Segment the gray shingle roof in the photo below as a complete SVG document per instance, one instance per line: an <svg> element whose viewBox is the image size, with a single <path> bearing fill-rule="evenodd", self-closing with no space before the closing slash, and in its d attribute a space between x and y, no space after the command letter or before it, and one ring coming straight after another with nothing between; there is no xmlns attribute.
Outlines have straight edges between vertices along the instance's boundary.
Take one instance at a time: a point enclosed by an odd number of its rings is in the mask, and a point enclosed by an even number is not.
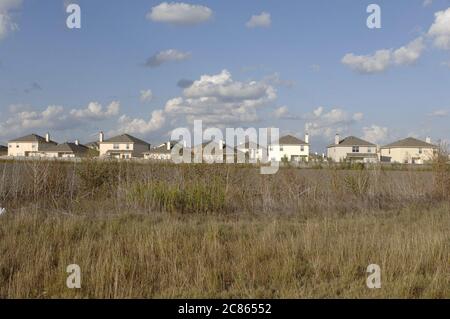
<svg viewBox="0 0 450 319"><path fill-rule="evenodd" d="M65 143L63 144L55 145L47 147L43 150L47 152L55 152L74 153L82 153L86 152L90 149L89 148L81 144L77 145L74 143Z"/></svg>
<svg viewBox="0 0 450 319"><path fill-rule="evenodd" d="M434 145L417 139L416 138L408 137L408 138L400 140L384 146L381 148L432 148L436 148L438 147Z"/></svg>
<svg viewBox="0 0 450 319"><path fill-rule="evenodd" d="M12 142L33 142L46 143L46 139L43 137L36 134L31 134L9 141ZM51 140L50 139L50 143L55 144L57 143Z"/></svg>
<svg viewBox="0 0 450 319"><path fill-rule="evenodd" d="M349 136L340 141L338 146L367 146L376 147L376 145L372 143L356 137L354 136ZM332 144L327 147L333 147L338 145Z"/></svg>
<svg viewBox="0 0 450 319"><path fill-rule="evenodd" d="M288 136L284 136L279 139L279 144L282 145L306 145L308 144L304 141L298 138L291 135L286 135Z"/></svg>
<svg viewBox="0 0 450 319"><path fill-rule="evenodd" d="M123 135L116 136L106 140L102 143L131 143L148 145L150 144L142 140L127 134L121 134Z"/></svg>

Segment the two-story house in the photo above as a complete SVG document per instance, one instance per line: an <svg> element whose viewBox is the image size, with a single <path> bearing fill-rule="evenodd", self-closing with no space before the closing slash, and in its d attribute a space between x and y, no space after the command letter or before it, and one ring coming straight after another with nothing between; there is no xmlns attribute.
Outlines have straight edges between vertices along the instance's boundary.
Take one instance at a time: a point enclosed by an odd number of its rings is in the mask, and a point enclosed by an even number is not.
<svg viewBox="0 0 450 319"><path fill-rule="evenodd" d="M120 159L127 159L143 157L144 152L148 152L150 148L150 144L144 141L130 135L124 134L105 140L103 132L101 132L99 138L99 153L100 157L108 157Z"/></svg>
<svg viewBox="0 0 450 319"><path fill-rule="evenodd" d="M419 140L415 138L409 137L381 147L381 161L384 162L396 163L415 164L422 164L425 162L432 160L434 156L438 150L437 146L432 144L430 138L426 138L426 141Z"/></svg>
<svg viewBox="0 0 450 319"><path fill-rule="evenodd" d="M42 156L42 152L52 146L58 145L57 143L51 140L48 132L45 138L36 134L32 134L12 140L8 142L8 156L23 157Z"/></svg>
<svg viewBox="0 0 450 319"><path fill-rule="evenodd" d="M309 135L307 132L305 135L305 141L291 135L284 136L280 138L278 143L269 145L268 155L268 159L271 161L280 162L285 160L291 162L309 162L309 152L310 148L309 141Z"/></svg>
<svg viewBox="0 0 450 319"><path fill-rule="evenodd" d="M378 162L378 158L377 145L359 138L352 136L347 137L341 140L339 134L336 134L335 139L335 143L327 147L327 156L331 161L336 162L350 161L368 163L374 163Z"/></svg>

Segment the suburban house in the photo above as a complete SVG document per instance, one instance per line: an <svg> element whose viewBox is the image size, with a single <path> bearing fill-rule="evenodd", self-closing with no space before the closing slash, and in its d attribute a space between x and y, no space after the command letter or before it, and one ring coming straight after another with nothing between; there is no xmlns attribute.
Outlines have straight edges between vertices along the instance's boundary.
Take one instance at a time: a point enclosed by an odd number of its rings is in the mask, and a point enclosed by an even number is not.
<svg viewBox="0 0 450 319"><path fill-rule="evenodd" d="M134 158L143 157L144 152L149 151L151 145L146 142L130 135L124 134L105 140L103 132L101 132L99 136L99 152L100 157L108 157L120 159L129 159Z"/></svg>
<svg viewBox="0 0 450 319"><path fill-rule="evenodd" d="M95 142L90 142L85 144L85 146L92 150L99 151L99 142L97 141L93 141Z"/></svg>
<svg viewBox="0 0 450 319"><path fill-rule="evenodd" d="M4 156L8 155L8 148L6 146L0 145L0 156Z"/></svg>
<svg viewBox="0 0 450 319"><path fill-rule="evenodd" d="M284 136L280 138L278 144L273 144L269 145L268 159L271 161L280 162L284 160L291 162L309 162L309 135L307 132L305 135L305 141L291 135Z"/></svg>
<svg viewBox="0 0 450 319"><path fill-rule="evenodd" d="M334 162L352 161L356 162L369 163L374 163L378 162L377 145L353 136L347 137L341 140L339 134L336 134L335 139L335 143L327 147L327 157Z"/></svg>
<svg viewBox="0 0 450 319"><path fill-rule="evenodd" d="M422 164L427 161L431 160L438 150L438 147L432 144L430 138L428 138L424 141L415 138L409 137L381 147L381 161L384 162L395 163L418 164Z"/></svg>
<svg viewBox="0 0 450 319"><path fill-rule="evenodd" d="M53 146L57 145L57 143L51 140L48 132L45 138L36 134L32 134L12 140L8 142L8 156L22 157L41 156L41 152Z"/></svg>
<svg viewBox="0 0 450 319"><path fill-rule="evenodd" d="M267 149L264 148L258 144L253 142L246 142L239 145L235 148L236 152L240 152L244 153L245 159L251 162L253 162L262 161L263 159L264 154L267 154Z"/></svg>
<svg viewBox="0 0 450 319"><path fill-rule="evenodd" d="M89 148L81 144L77 140L73 143L66 142L62 144L54 145L47 147L40 152L42 157L59 158L67 158L84 157L88 156Z"/></svg>

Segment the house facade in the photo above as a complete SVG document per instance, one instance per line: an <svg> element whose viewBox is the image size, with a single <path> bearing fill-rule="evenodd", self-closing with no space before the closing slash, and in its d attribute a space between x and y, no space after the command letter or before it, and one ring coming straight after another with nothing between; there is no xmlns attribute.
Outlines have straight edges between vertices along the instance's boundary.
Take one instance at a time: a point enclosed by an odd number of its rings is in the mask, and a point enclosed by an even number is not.
<svg viewBox="0 0 450 319"><path fill-rule="evenodd" d="M424 141L414 138L410 137L381 147L380 152L382 162L394 163L413 164L423 164L428 161L432 160L434 156L438 150L437 146L432 144L430 138L428 138Z"/></svg>
<svg viewBox="0 0 450 319"><path fill-rule="evenodd" d="M144 141L130 135L124 134L105 140L103 132L101 132L99 138L99 153L100 157L107 157L119 159L124 159L139 158L145 155L142 155L150 150L150 144Z"/></svg>
<svg viewBox="0 0 450 319"><path fill-rule="evenodd" d="M379 161L379 158L377 150L377 145L353 136L347 137L341 140L339 134L336 134L335 139L335 143L327 147L327 155L328 159L334 162L338 162L349 161L365 163L375 163Z"/></svg>
<svg viewBox="0 0 450 319"><path fill-rule="evenodd" d="M171 154L172 148L174 147L175 143L171 142L166 142L156 147L151 149L148 151L143 153L144 158L149 160L166 161L170 161L172 157Z"/></svg>
<svg viewBox="0 0 450 319"><path fill-rule="evenodd" d="M309 141L309 134L305 134L305 141L291 135L284 136L280 138L278 144L273 144L269 145L268 155L268 159L271 161L280 162L284 160L291 162L309 162L309 152L310 148Z"/></svg>
<svg viewBox="0 0 450 319"><path fill-rule="evenodd" d="M266 161L267 159L267 149L253 142L247 142L239 145L235 148L237 154L239 152L244 154L245 159L251 163L255 163L263 160L264 154L266 154Z"/></svg>
<svg viewBox="0 0 450 319"><path fill-rule="evenodd" d="M42 156L42 152L50 147L58 145L57 143L51 140L48 132L45 138L36 134L32 134L12 140L8 142L8 156L21 157L31 157Z"/></svg>

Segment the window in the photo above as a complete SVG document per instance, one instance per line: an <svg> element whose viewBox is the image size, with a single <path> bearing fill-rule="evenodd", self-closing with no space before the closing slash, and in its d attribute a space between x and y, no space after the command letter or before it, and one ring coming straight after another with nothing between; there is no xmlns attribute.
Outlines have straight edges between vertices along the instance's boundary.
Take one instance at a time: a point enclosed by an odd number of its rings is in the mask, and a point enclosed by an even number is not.
<svg viewBox="0 0 450 319"><path fill-rule="evenodd" d="M368 147L367 151L368 153L372 153L372 148Z"/></svg>
<svg viewBox="0 0 450 319"><path fill-rule="evenodd" d="M270 151L273 151L273 147L271 145L269 148Z"/></svg>
<svg viewBox="0 0 450 319"><path fill-rule="evenodd" d="M303 144L300 148L300 151L303 152L304 152L304 148Z"/></svg>
<svg viewBox="0 0 450 319"><path fill-rule="evenodd" d="M423 152L421 147L419 150L419 154L422 154Z"/></svg>
<svg viewBox="0 0 450 319"><path fill-rule="evenodd" d="M32 147L32 149L35 149L36 147L37 146L33 144Z"/></svg>
<svg viewBox="0 0 450 319"><path fill-rule="evenodd" d="M389 149L389 154L391 154L391 149Z"/></svg>
<svg viewBox="0 0 450 319"><path fill-rule="evenodd" d="M355 153L359 153L359 146L353 146L352 148L352 152Z"/></svg>
<svg viewBox="0 0 450 319"><path fill-rule="evenodd" d="M9 144L9 148L12 148L12 146L13 145Z"/></svg>
<svg viewBox="0 0 450 319"><path fill-rule="evenodd" d="M284 150L283 146L280 146L280 151L284 151Z"/></svg>
<svg viewBox="0 0 450 319"><path fill-rule="evenodd" d="M19 144L18 145L17 143L16 148L19 148Z"/></svg>
<svg viewBox="0 0 450 319"><path fill-rule="evenodd" d="M131 149L130 148L130 144L127 144L126 147L127 150Z"/></svg>
<svg viewBox="0 0 450 319"><path fill-rule="evenodd" d="M114 144L113 147L113 149L117 150L118 148L119 150L119 144Z"/></svg>

